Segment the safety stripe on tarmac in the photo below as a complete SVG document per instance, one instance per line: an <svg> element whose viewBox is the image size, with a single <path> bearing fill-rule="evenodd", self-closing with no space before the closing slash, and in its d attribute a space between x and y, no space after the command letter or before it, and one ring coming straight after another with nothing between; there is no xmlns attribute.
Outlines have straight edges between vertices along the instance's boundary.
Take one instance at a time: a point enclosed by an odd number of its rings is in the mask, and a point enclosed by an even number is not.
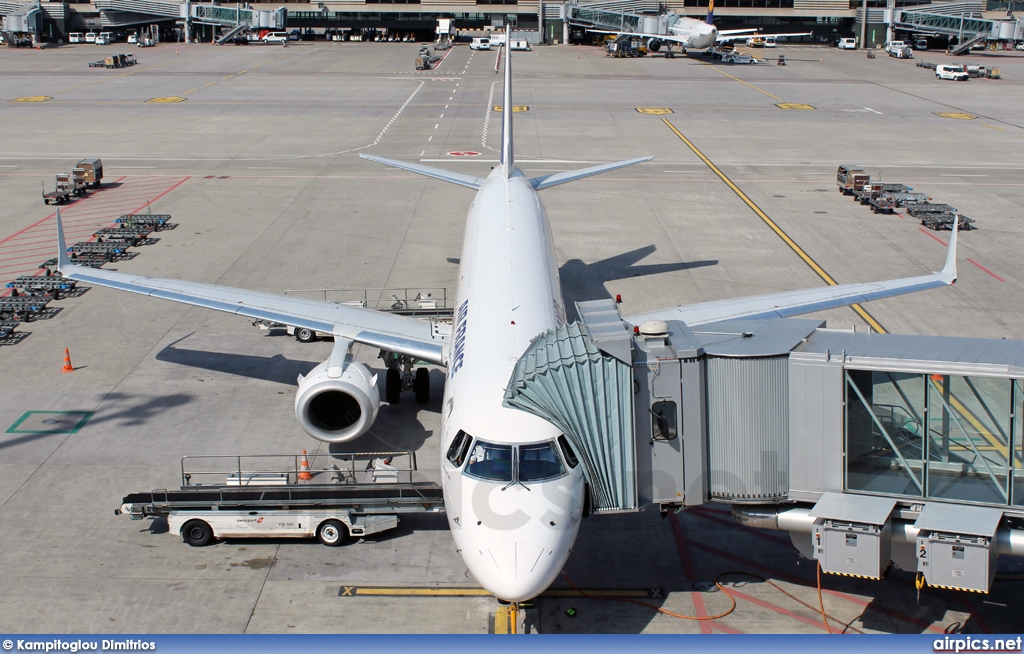
<svg viewBox="0 0 1024 654"><path fill-rule="evenodd" d="M367 586L340 586L338 597L375 596L408 597L492 597L491 593L481 588L465 587L389 587ZM652 589L583 589L579 591L571 589L550 589L542 594L541 597L587 597L645 598L656 599L664 598L665 592L660 588Z"/></svg>
<svg viewBox="0 0 1024 654"><path fill-rule="evenodd" d="M837 282L766 214L712 162L667 119L661 119L671 131L681 140L764 222L824 281L831 286L837 286ZM875 330L880 333L887 333L886 329L859 304L851 304L851 308Z"/></svg>

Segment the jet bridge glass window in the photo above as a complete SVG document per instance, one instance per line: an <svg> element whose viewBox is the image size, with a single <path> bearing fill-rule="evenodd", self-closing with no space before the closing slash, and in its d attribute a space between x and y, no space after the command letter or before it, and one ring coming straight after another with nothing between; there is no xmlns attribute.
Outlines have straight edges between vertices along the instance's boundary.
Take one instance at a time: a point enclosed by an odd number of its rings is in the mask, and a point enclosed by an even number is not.
<svg viewBox="0 0 1024 654"><path fill-rule="evenodd" d="M518 450L519 466L518 475L519 481L526 483L552 479L565 473L564 468L556 452L553 441L545 443L519 446Z"/></svg>
<svg viewBox="0 0 1024 654"><path fill-rule="evenodd" d="M493 444L477 440L471 449L468 462L465 468L465 474L484 480L500 482L512 482L512 446Z"/></svg>
<svg viewBox="0 0 1024 654"><path fill-rule="evenodd" d="M450 463L457 468L460 468L464 462L473 438L463 431L459 430L452 442L447 453L447 458Z"/></svg>
<svg viewBox="0 0 1024 654"><path fill-rule="evenodd" d="M846 376L846 489L890 495L933 498L998 505L1024 504L1024 477L1022 473L1021 414L1024 387L1020 380L993 377L848 370Z"/></svg>
<svg viewBox="0 0 1024 654"><path fill-rule="evenodd" d="M658 441L667 441L676 439L678 435L677 408L675 402L669 401L658 401L653 404L651 409L652 419L652 439Z"/></svg>

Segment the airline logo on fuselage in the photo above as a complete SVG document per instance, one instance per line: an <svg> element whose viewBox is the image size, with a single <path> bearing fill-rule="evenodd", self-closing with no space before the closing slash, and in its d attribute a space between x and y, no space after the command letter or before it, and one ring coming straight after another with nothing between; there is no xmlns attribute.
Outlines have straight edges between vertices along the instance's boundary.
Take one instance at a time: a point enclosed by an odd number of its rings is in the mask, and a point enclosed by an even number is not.
<svg viewBox="0 0 1024 654"><path fill-rule="evenodd" d="M454 376L463 365L464 360L468 310L468 298L459 308L457 313L454 345L453 352L451 359L451 375Z"/></svg>

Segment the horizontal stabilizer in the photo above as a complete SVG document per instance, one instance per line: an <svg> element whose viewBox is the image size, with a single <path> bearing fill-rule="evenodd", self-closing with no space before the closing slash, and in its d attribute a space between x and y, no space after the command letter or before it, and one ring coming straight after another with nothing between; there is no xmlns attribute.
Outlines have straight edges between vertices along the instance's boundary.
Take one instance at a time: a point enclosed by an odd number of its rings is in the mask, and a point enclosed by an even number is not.
<svg viewBox="0 0 1024 654"><path fill-rule="evenodd" d="M570 182L582 179L639 163L651 160L653 156L644 157L595 166L578 170L566 171L530 179L531 186L537 191Z"/></svg>
<svg viewBox="0 0 1024 654"><path fill-rule="evenodd" d="M483 182L481 178L414 163L406 162L360 153L360 157L373 161L404 170L459 185L474 189L479 189Z"/></svg>

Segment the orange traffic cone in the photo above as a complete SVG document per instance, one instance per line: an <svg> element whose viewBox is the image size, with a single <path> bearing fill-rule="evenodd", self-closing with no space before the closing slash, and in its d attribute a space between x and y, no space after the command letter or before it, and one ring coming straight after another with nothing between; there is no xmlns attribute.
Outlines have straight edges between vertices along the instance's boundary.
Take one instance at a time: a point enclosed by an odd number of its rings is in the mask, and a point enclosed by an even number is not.
<svg viewBox="0 0 1024 654"><path fill-rule="evenodd" d="M65 348L64 358L62 372L64 373L73 372L74 368L71 362L68 348Z"/></svg>
<svg viewBox="0 0 1024 654"><path fill-rule="evenodd" d="M297 477L299 481L309 481L313 478L311 474L306 450L302 450L302 457L300 461L300 470Z"/></svg>

